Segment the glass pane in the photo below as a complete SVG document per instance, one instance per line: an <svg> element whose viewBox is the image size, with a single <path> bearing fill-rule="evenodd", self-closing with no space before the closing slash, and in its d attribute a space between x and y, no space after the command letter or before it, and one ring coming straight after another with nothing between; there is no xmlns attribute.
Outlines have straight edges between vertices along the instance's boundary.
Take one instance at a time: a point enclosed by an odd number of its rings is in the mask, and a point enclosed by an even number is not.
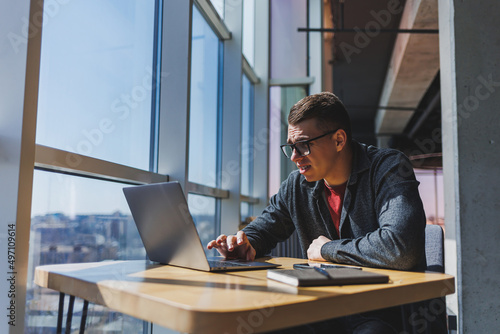
<svg viewBox="0 0 500 334"><path fill-rule="evenodd" d="M297 31L298 27L307 27L307 0L271 0L271 78L290 78L305 77L308 75L307 70L307 33Z"/></svg>
<svg viewBox="0 0 500 334"><path fill-rule="evenodd" d="M224 19L225 15L224 15L225 13L224 12L225 0L210 0L212 4L218 13L221 19Z"/></svg>
<svg viewBox="0 0 500 334"><path fill-rule="evenodd" d="M219 227L217 223L216 210L217 201L215 198L192 194L188 194L188 206L194 221L201 241L207 255L210 256L215 256L215 250L207 250L206 247L209 241L213 240L219 235Z"/></svg>
<svg viewBox="0 0 500 334"><path fill-rule="evenodd" d="M433 170L415 169L415 173L416 179L420 182L419 191L424 207L427 219L427 223L442 225L444 228L444 216L443 185L442 170Z"/></svg>
<svg viewBox="0 0 500 334"><path fill-rule="evenodd" d="M240 151L241 157L241 194L251 196L252 194L253 168L253 86L245 75L242 77L242 130Z"/></svg>
<svg viewBox="0 0 500 334"><path fill-rule="evenodd" d="M189 158L189 181L215 187L217 178L216 174L217 162L218 109L219 73L219 41L217 37L195 6L193 6L192 56L191 67L190 129Z"/></svg>
<svg viewBox="0 0 500 334"><path fill-rule="evenodd" d="M42 43L36 143L56 148L143 169L149 169L150 128L152 109L152 67L154 44L154 23L155 1L89 0L67 2L58 8L57 15L47 15L48 21L44 22ZM51 14L53 2L45 1L46 12Z"/></svg>
<svg viewBox="0 0 500 334"><path fill-rule="evenodd" d="M146 253L122 192L122 184L40 171L35 171L33 184L32 215L30 239L28 277L27 282L26 333L39 333L54 332L57 324L58 292L38 287L33 282L34 268L39 265L70 263L93 262L107 260L121 260L146 259ZM91 332L102 331L113 326L117 331L138 333L143 331L143 321L132 318L98 305L90 304L87 331ZM79 325L82 306L80 300L75 303L75 317L73 321L75 328Z"/></svg>
<svg viewBox="0 0 500 334"><path fill-rule="evenodd" d="M242 220L240 224L239 229L241 229L245 226L250 222L252 221L253 206L248 203L244 202L242 202L240 206L240 210L241 220Z"/></svg>
<svg viewBox="0 0 500 334"><path fill-rule="evenodd" d="M303 86L292 86L282 87L276 86L270 88L270 136L269 157L270 161L269 176L269 196L274 195L278 190L282 181L286 179L290 172L296 169L295 164L289 159L284 156L280 149L281 144L286 143L287 139L288 124L287 120L289 112L292 106L301 99L307 95L307 89Z"/></svg>
<svg viewBox="0 0 500 334"><path fill-rule="evenodd" d="M253 67L254 65L254 46L255 40L254 36L255 20L255 0L245 0L243 3L243 53L249 64Z"/></svg>

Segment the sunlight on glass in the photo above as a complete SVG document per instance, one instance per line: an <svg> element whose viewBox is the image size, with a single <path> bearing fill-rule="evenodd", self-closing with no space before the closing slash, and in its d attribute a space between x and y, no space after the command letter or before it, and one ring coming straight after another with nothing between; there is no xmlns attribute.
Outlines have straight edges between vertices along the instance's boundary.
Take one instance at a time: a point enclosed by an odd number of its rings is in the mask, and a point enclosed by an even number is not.
<svg viewBox="0 0 500 334"><path fill-rule="evenodd" d="M192 49L191 72L191 85L189 139L189 181L215 187L217 183L217 162L218 106L219 78L219 41L217 37L195 6L193 6L193 15Z"/></svg>
<svg viewBox="0 0 500 334"><path fill-rule="evenodd" d="M69 2L59 8L57 15L52 15L43 28L36 141L39 144L143 169L149 169L150 128L152 111L154 28L155 1L89 0Z"/></svg>
<svg viewBox="0 0 500 334"><path fill-rule="evenodd" d="M251 196L252 192L253 172L253 119L253 86L245 75L243 75L242 82L242 129L240 149L241 161L241 194Z"/></svg>

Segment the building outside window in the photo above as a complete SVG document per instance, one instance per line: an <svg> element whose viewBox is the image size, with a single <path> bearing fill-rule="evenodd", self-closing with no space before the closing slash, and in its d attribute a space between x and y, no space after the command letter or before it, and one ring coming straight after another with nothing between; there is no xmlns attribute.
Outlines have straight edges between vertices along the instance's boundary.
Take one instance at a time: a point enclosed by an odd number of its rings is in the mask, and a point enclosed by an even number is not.
<svg viewBox="0 0 500 334"><path fill-rule="evenodd" d="M149 171L151 163L151 143L155 140L151 125L156 109L153 96L155 84L153 77L155 70L155 14L159 3L152 1L95 1L71 2L59 7L58 14L44 22L42 40L36 138L37 145L43 145L51 152L62 152L52 166L36 168L34 175L33 186L25 332L40 333L55 330L59 293L35 286L33 280L34 268L39 265L117 260L146 259L145 251L121 190L127 184L107 181L79 175L59 174L54 166L60 164L79 169L87 158L100 159L92 161L101 166L108 162ZM92 305L88 313L87 330L104 331L110 328L125 332L141 332L144 328L143 321L110 310L102 306ZM76 301L73 326L78 326L82 301Z"/></svg>

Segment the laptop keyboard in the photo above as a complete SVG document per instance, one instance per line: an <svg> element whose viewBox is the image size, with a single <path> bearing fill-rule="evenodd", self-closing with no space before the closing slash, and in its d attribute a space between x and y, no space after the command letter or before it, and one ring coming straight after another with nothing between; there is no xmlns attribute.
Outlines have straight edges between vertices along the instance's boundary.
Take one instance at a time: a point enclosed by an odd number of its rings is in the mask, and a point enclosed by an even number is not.
<svg viewBox="0 0 500 334"><path fill-rule="evenodd" d="M248 266L247 264L243 263L226 261L212 260L208 260L210 267L215 268L233 267L238 266Z"/></svg>

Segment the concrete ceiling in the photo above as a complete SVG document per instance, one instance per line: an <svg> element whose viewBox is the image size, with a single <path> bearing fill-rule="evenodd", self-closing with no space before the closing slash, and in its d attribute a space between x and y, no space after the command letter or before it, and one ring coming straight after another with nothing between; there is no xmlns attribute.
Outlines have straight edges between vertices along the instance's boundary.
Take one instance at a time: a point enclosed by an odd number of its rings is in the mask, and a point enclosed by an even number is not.
<svg viewBox="0 0 500 334"><path fill-rule="evenodd" d="M333 91L343 100L351 116L354 137L368 143L388 145L390 139L396 138L393 145L403 150L411 150L413 145L412 141L419 136L426 136L430 134L418 130L437 128L441 123L429 125L429 122L439 122L435 114L440 112L438 75L439 69L439 38L437 33L401 33L401 30L438 30L437 0L408 0L404 1L392 0L325 0L325 26L341 30L333 33L333 37L325 34L325 41L330 40L330 44L325 43L325 48L332 48L331 53L324 54L332 70ZM327 19L334 21L328 25ZM407 136L409 131L413 136Z"/></svg>

